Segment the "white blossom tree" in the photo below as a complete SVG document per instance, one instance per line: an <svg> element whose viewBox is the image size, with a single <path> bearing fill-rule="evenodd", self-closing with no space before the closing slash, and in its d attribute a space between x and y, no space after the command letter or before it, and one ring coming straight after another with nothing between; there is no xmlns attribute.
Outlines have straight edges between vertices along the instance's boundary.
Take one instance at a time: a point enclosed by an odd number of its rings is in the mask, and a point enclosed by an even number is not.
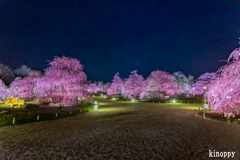
<svg viewBox="0 0 240 160"><path fill-rule="evenodd" d="M174 72L173 75L175 79L173 80L177 83L178 89L182 89L183 91L183 93L185 93L189 91L190 89L189 83L189 79L185 76L186 75L181 72L179 70L178 72ZM177 95L178 97L178 94Z"/></svg>
<svg viewBox="0 0 240 160"><path fill-rule="evenodd" d="M16 77L21 77L22 78L27 77L30 72L32 71L30 67L29 69L26 65L22 65L22 66L14 70L14 73Z"/></svg>

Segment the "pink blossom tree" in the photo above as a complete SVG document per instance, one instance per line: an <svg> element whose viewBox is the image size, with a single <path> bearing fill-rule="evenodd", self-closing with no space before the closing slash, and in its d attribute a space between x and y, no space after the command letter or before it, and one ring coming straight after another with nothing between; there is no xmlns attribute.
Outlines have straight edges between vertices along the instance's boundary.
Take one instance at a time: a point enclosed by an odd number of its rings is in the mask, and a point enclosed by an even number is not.
<svg viewBox="0 0 240 160"><path fill-rule="evenodd" d="M33 70L29 72L28 76L22 79L16 79L12 85L12 90L16 89L17 87L17 97L24 99L31 99L35 97L36 95L34 91L35 86L36 88L37 79L41 77L40 76L39 72Z"/></svg>
<svg viewBox="0 0 240 160"><path fill-rule="evenodd" d="M98 82L97 88L97 92L103 92L103 82L99 81L101 82Z"/></svg>
<svg viewBox="0 0 240 160"><path fill-rule="evenodd" d="M119 73L116 73L113 79L111 84L107 90L107 94L110 95L124 94L123 93L124 85L124 81L119 77Z"/></svg>
<svg viewBox="0 0 240 160"><path fill-rule="evenodd" d="M215 73L206 73L200 76L195 84L193 84L193 89L192 87L191 93L195 95L204 95L207 91L217 78L218 75Z"/></svg>
<svg viewBox="0 0 240 160"><path fill-rule="evenodd" d="M181 91L181 87L179 90L177 83L173 81L176 79L170 74L166 72L157 70L158 71L155 71L151 72L150 76L148 77L146 81L147 85L146 90L144 91L146 95L147 95L153 98L163 98L166 96L172 96ZM142 95L141 97L143 98Z"/></svg>
<svg viewBox="0 0 240 160"><path fill-rule="evenodd" d="M88 85L87 91L91 94L98 92L97 91L97 87L96 83L92 83Z"/></svg>
<svg viewBox="0 0 240 160"><path fill-rule="evenodd" d="M132 70L131 74L130 74L128 79L125 79L124 92L124 97L131 98L135 98L140 97L140 94L144 91L146 86L146 82L142 75L138 75L137 72L137 70L133 71Z"/></svg>
<svg viewBox="0 0 240 160"><path fill-rule="evenodd" d="M236 48L230 55L225 66L222 67L216 72L220 74L220 75L209 88L209 90L207 94L208 98L209 99L207 100L212 102L212 108L217 111L220 112L224 112L226 117L227 113L229 115L233 115L239 114L240 106L240 85L239 81L240 77L240 48Z"/></svg>
<svg viewBox="0 0 240 160"><path fill-rule="evenodd" d="M1 100L5 100L8 95L8 89L3 81L0 79L0 98Z"/></svg>
<svg viewBox="0 0 240 160"><path fill-rule="evenodd" d="M103 88L102 92L105 92L106 93L108 88L109 88L111 84L112 83L108 82L104 84L103 83Z"/></svg>
<svg viewBox="0 0 240 160"><path fill-rule="evenodd" d="M73 58L62 56L64 57L56 57L48 64L51 66L46 69L45 70L45 74L40 83L41 92L44 93L45 91L45 96L46 100L56 102L62 101L63 102L68 102L73 103L77 101L77 98L82 97L88 97L89 95L86 89L87 76L86 75L83 71L83 66L80 62L79 60Z"/></svg>

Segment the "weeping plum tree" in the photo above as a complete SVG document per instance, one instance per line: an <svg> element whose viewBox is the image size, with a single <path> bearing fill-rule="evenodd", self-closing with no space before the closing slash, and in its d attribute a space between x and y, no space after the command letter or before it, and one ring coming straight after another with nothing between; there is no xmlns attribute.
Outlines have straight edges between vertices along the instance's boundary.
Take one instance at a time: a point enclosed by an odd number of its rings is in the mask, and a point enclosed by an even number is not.
<svg viewBox="0 0 240 160"><path fill-rule="evenodd" d="M72 103L76 102L77 98L82 97L88 97L89 95L86 89L87 76L86 75L83 71L83 66L78 59L62 56L64 57L56 57L48 64L51 66L47 68L43 77L39 83L38 82L37 89L36 87L37 92L41 93L42 98L46 98L46 100L56 102L62 101L63 102L68 102Z"/></svg>
<svg viewBox="0 0 240 160"><path fill-rule="evenodd" d="M164 96L172 96L181 91L181 89L178 89L178 86L176 82L174 82L174 77L170 74L166 72L157 70L158 71L155 71L151 72L151 74L147 79L146 81L147 85L146 89L145 94L151 97L158 98L164 98ZM144 97L142 93L141 96L142 99Z"/></svg>
<svg viewBox="0 0 240 160"><path fill-rule="evenodd" d="M236 48L230 55L225 66L222 67L216 72L220 74L220 75L210 87L207 96L208 96L208 100L212 102L212 105L213 109L219 112L224 112L226 117L227 113L229 115L233 115L239 114L240 106L240 82L239 84L240 76L240 48Z"/></svg>
<svg viewBox="0 0 240 160"><path fill-rule="evenodd" d="M131 98L139 97L141 93L145 90L146 84L146 82L142 75L138 75L137 72L137 70L133 71L132 70L131 74L130 74L128 79L125 79L124 92L124 97Z"/></svg>
<svg viewBox="0 0 240 160"><path fill-rule="evenodd" d="M124 94L123 93L124 85L124 81L119 77L119 73L116 73L113 79L111 84L107 90L107 94L110 95Z"/></svg>

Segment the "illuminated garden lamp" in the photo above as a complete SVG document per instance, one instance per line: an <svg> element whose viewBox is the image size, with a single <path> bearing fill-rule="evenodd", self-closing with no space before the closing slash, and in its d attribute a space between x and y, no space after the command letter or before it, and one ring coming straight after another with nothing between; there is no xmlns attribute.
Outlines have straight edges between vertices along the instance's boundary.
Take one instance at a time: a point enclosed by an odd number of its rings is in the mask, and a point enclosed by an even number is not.
<svg viewBox="0 0 240 160"><path fill-rule="evenodd" d="M95 101L95 104L97 104L97 101Z"/></svg>
<svg viewBox="0 0 240 160"><path fill-rule="evenodd" d="M115 98L112 99L115 100Z"/></svg>
<svg viewBox="0 0 240 160"><path fill-rule="evenodd" d="M97 110L98 109L98 105L94 105L94 110Z"/></svg>
<svg viewBox="0 0 240 160"><path fill-rule="evenodd" d="M173 100L173 103L176 103L176 100Z"/></svg>

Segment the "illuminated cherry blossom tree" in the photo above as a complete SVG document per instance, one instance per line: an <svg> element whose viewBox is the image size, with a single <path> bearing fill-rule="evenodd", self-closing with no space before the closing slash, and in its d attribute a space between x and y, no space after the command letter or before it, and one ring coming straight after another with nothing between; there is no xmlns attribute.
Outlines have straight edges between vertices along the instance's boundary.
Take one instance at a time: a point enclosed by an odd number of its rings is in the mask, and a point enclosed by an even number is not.
<svg viewBox="0 0 240 160"><path fill-rule="evenodd" d="M119 77L119 73L116 73L113 79L111 84L107 90L107 94L110 95L124 94L123 93L124 85L124 81Z"/></svg>
<svg viewBox="0 0 240 160"><path fill-rule="evenodd" d="M146 82L142 75L138 75L137 72L137 70L133 71L132 70L131 74L130 74L128 79L125 79L124 90L124 97L131 98L135 98L140 97L140 94L145 90L146 86Z"/></svg>
<svg viewBox="0 0 240 160"><path fill-rule="evenodd" d="M195 82L194 75L193 77L190 73L188 76L188 84L190 88L188 91L188 92L185 93L190 94L191 94L193 89L193 85Z"/></svg>
<svg viewBox="0 0 240 160"><path fill-rule="evenodd" d="M89 95L86 89L87 76L86 75L83 71L83 66L80 62L79 60L73 58L62 56L64 57L56 57L49 63L50 67L48 67L45 71L44 77L41 79L41 83L40 83L42 90L45 90L45 94L46 100L54 102L58 102L60 101L65 102L69 102L73 103L77 101L77 98L82 97L88 97Z"/></svg>
<svg viewBox="0 0 240 160"><path fill-rule="evenodd" d="M18 88L17 91L17 95L19 98L26 99L30 99L35 98L35 97L37 93L38 92L34 92L34 90L37 84L35 83L37 83L37 79L41 78L40 77L40 76L39 72L33 70L33 71L30 72L27 77L26 77L22 79L16 79L16 83L15 81L12 85L13 87L11 88L15 89L13 88Z"/></svg>
<svg viewBox="0 0 240 160"><path fill-rule="evenodd" d="M103 92L103 82L99 81L97 87L97 92Z"/></svg>
<svg viewBox="0 0 240 160"><path fill-rule="evenodd" d="M173 81L175 80L173 76L170 74L166 72L157 70L158 71L154 71L150 73L152 74L147 78L146 82L147 84L146 90L143 92L147 95L146 96L153 98L163 98L166 96L172 96L179 92L181 92L181 89L179 89L177 83ZM143 94L141 94L141 98L143 98Z"/></svg>
<svg viewBox="0 0 240 160"><path fill-rule="evenodd" d="M192 93L195 95L204 95L207 91L217 78L217 74L215 73L206 73L200 76L195 84L193 84Z"/></svg>
<svg viewBox="0 0 240 160"><path fill-rule="evenodd" d="M4 82L0 79L0 99L4 101L5 99L6 101L6 97L8 96L8 90Z"/></svg>
<svg viewBox="0 0 240 160"><path fill-rule="evenodd" d="M187 93L190 89L191 88L189 84L189 80L182 72L178 71L179 72L174 72L173 75L174 77L174 81L177 83L178 89L182 89L182 93Z"/></svg>
<svg viewBox="0 0 240 160"><path fill-rule="evenodd" d="M87 91L91 94L98 92L97 91L97 87L96 83L92 83L88 85Z"/></svg>
<svg viewBox="0 0 240 160"><path fill-rule="evenodd" d="M112 83L108 82L104 84L103 85L103 91L101 91L106 93L108 88L109 88L111 84Z"/></svg>
<svg viewBox="0 0 240 160"><path fill-rule="evenodd" d="M240 106L240 82L239 84L240 76L240 48L236 48L230 55L225 66L221 67L217 72L221 75L214 81L210 87L207 96L208 94L208 101L212 101L212 108L217 111L220 112L224 112L226 117L227 113L229 115L233 115L239 114Z"/></svg>
<svg viewBox="0 0 240 160"><path fill-rule="evenodd" d="M21 85L20 82L22 78L20 77L16 77L14 81L10 83L9 88L7 90L7 96L11 98L16 97L18 97L18 92Z"/></svg>

